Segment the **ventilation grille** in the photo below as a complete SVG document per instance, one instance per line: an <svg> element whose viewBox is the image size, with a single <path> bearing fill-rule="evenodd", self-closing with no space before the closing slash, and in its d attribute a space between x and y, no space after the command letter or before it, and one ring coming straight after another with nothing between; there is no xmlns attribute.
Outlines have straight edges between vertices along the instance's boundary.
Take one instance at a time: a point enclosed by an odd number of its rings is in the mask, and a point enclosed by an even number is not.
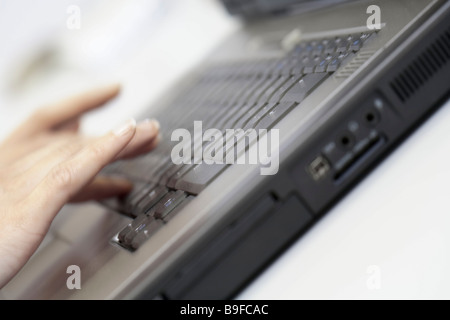
<svg viewBox="0 0 450 320"><path fill-rule="evenodd" d="M350 63L349 63L336 73L336 78L346 78L350 76L365 63L375 52L376 51L371 50L367 50L363 49L352 59Z"/></svg>
<svg viewBox="0 0 450 320"><path fill-rule="evenodd" d="M399 74L390 84L391 88L402 102L405 102L409 99L423 86L443 67L450 62L450 27L430 45Z"/></svg>

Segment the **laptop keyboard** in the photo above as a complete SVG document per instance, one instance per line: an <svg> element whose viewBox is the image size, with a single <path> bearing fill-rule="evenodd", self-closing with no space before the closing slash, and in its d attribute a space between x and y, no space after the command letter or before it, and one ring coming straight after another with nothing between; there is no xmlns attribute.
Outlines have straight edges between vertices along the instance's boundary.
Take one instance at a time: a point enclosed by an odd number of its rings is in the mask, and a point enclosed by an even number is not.
<svg viewBox="0 0 450 320"><path fill-rule="evenodd" d="M202 121L203 129L216 128L224 133L226 129L270 129L298 105L318 86L332 74L343 64L347 63L372 35L371 33L362 33L329 39L322 39L299 44L284 57L280 59L265 59L225 63L211 66L201 73L188 89L178 94L174 102L162 112L150 115L161 123L161 132L164 138L156 149L149 154L134 159L116 162L103 170L103 174L111 174L123 176L134 182L134 188L126 198L118 200L108 200L101 203L135 219L118 233L116 241L125 248L135 250L166 223L209 184L230 166L226 164L191 164L175 165L171 159L171 153L174 143L170 141L172 131L178 128L187 128L193 137L194 121ZM199 142L203 150L213 147L213 143ZM246 139L245 148L254 141Z"/></svg>

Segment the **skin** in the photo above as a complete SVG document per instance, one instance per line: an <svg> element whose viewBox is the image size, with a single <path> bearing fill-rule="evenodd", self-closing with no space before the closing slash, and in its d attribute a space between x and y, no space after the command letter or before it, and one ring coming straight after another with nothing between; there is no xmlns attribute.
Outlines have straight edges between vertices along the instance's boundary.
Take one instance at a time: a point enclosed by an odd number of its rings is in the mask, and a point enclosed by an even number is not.
<svg viewBox="0 0 450 320"><path fill-rule="evenodd" d="M36 250L46 234L55 216L66 203L101 199L127 194L132 188L132 183L122 179L104 177L97 175L102 168L116 160L133 157L150 151L155 148L159 140L159 126L157 122L148 120L138 124L130 120L121 127L100 137L88 138L79 134L80 117L87 112L101 106L118 95L120 88L117 84L95 90L44 108L40 109L12 133L0 146L0 223L0 288L7 284L24 265Z"/></svg>

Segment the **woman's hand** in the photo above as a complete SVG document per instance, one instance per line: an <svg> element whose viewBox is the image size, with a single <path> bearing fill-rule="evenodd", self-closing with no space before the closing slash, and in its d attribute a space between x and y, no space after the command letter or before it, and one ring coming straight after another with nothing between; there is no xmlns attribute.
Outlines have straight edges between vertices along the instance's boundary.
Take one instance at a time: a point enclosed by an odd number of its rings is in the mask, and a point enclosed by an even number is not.
<svg viewBox="0 0 450 320"><path fill-rule="evenodd" d="M23 266L36 250L46 234L54 217L66 203L111 197L125 194L131 190L132 186L129 181L96 176L103 167L116 160L135 156L150 151L157 145L159 124L155 121L145 121L137 125L132 119L121 127L99 138L89 138L79 135L78 130L81 116L86 112L101 106L119 93L120 87L116 85L90 92L49 107L38 110L34 115L16 130L0 146L0 287L4 286Z"/></svg>

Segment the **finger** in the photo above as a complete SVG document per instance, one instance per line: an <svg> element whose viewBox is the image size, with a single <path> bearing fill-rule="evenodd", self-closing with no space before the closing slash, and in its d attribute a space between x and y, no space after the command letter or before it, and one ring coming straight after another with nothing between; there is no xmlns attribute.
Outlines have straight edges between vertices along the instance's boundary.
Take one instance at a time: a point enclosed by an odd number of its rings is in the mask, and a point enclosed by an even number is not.
<svg viewBox="0 0 450 320"><path fill-rule="evenodd" d="M120 87L117 83L113 85L93 90L76 96L42 109L42 124L44 128L53 128L63 124L72 120L75 120L88 111L95 109L103 105L110 100L118 95L120 91Z"/></svg>
<svg viewBox="0 0 450 320"><path fill-rule="evenodd" d="M158 136L160 125L156 120L152 120L146 119L137 125L136 133L131 142L127 146L117 157L117 159L125 159L134 157L148 152L154 149L155 145L155 141Z"/></svg>
<svg viewBox="0 0 450 320"><path fill-rule="evenodd" d="M120 91L120 86L116 84L110 86L90 91L68 99L50 106L37 110L34 115L15 131L12 136L16 139L26 138L34 134L45 130L54 129L78 118L84 113L99 107L118 95Z"/></svg>
<svg viewBox="0 0 450 320"><path fill-rule="evenodd" d="M62 131L76 133L78 132L81 124L80 117L77 117L68 121L58 125L53 128L53 130L58 131Z"/></svg>
<svg viewBox="0 0 450 320"><path fill-rule="evenodd" d="M92 200L100 200L112 197L125 195L131 191L133 187L132 183L125 179L108 177L102 176L97 176L90 184L85 187L78 193L69 200L74 203L87 201Z"/></svg>
<svg viewBox="0 0 450 320"><path fill-rule="evenodd" d="M66 203L92 181L97 174L102 168L115 159L118 154L123 150L132 139L136 130L136 121L128 121L126 125L101 137L96 139L73 156L54 167L48 174L41 183L37 186L26 200L27 204L33 206L38 209L39 219L45 219L48 226L56 214L62 207Z"/></svg>
<svg viewBox="0 0 450 320"><path fill-rule="evenodd" d="M14 186L20 186L22 193L26 193L37 185L55 166L71 157L92 139L72 134L63 134L61 133L52 137L59 143L54 142L51 146L42 149L26 157L14 165L11 171L21 175L15 179ZM137 126L135 135L127 146L118 156L115 160L122 158L130 158L147 152L151 150L155 147L155 137L158 135L159 123L153 120L144 121ZM20 173L27 171L24 175Z"/></svg>

